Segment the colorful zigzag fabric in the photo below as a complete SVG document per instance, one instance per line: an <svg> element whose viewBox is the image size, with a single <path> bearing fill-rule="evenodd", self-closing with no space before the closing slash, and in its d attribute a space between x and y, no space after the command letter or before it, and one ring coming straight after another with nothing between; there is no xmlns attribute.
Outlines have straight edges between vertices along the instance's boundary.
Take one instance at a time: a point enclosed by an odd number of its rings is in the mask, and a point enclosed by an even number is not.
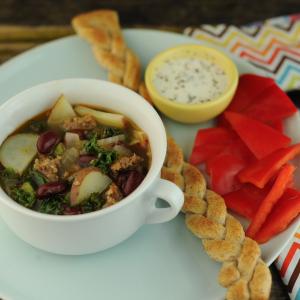
<svg viewBox="0 0 300 300"><path fill-rule="evenodd" d="M238 27L230 25L218 24L220 25L202 25L196 28L189 27L185 30L185 34L190 35L198 39L206 41L220 47L222 47L248 61L257 67L266 71L271 78L272 76L285 91L296 87L300 87L300 14L296 15L280 17L268 20L262 23L256 23L245 26Z"/></svg>
<svg viewBox="0 0 300 300"><path fill-rule="evenodd" d="M216 46L224 48L238 56L246 60L255 66L265 71L269 76L274 78L284 91L291 90L296 88L300 88L300 14L295 15L279 17L260 22L238 27L230 25L218 24L220 25L202 25L196 28L186 28L184 33L200 40L208 42ZM300 227L294 237L285 248L277 259L276 264L284 283L285 283L291 299L300 300Z"/></svg>

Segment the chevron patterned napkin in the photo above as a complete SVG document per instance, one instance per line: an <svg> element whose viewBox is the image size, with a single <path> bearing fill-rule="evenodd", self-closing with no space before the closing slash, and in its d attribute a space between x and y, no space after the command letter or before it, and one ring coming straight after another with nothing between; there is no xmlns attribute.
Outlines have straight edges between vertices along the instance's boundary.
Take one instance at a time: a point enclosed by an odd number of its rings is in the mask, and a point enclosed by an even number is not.
<svg viewBox="0 0 300 300"><path fill-rule="evenodd" d="M201 25L196 28L189 27L185 29L184 33L197 39L202 40L223 48L246 60L258 68L262 69L271 77L275 79L279 86L284 90L291 90L296 88L300 88L300 14L280 17L239 27L230 25L218 24L220 25ZM286 286L291 299L300 300L300 227L293 238L285 248L277 259L275 263Z"/></svg>

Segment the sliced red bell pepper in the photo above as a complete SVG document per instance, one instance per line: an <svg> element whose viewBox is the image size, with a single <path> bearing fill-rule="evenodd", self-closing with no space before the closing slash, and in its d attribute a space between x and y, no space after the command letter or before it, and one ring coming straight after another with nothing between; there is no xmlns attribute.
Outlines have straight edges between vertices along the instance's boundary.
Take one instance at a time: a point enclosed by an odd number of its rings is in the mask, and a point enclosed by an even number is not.
<svg viewBox="0 0 300 300"><path fill-rule="evenodd" d="M233 139L237 138L236 134L232 131L228 130L229 129L218 127L214 127L216 128L212 128L202 129L198 130L195 140L192 152L189 160L191 164L197 165L209 159L217 154L223 150Z"/></svg>
<svg viewBox="0 0 300 300"><path fill-rule="evenodd" d="M211 179L211 187L222 195L237 190L241 185L237 177L237 175L243 168L257 160L255 158L253 155L241 140L237 138L224 148L220 153L209 159L205 163L206 168L206 172L210 175Z"/></svg>
<svg viewBox="0 0 300 300"><path fill-rule="evenodd" d="M263 91L272 86L276 84L273 79L252 74L244 74L239 77L239 81L237 89L233 98L230 104L225 111L242 112L256 101L260 102L259 101L259 96ZM217 122L218 126L230 127L228 122L225 118L223 113L218 117Z"/></svg>
<svg viewBox="0 0 300 300"><path fill-rule="evenodd" d="M291 160L300 153L300 144L296 144L286 148L279 149L262 159L257 161L243 169L238 175L239 180L243 183L250 183L262 189L265 185L276 173L284 164Z"/></svg>
<svg viewBox="0 0 300 300"><path fill-rule="evenodd" d="M240 189L227 194L223 196L227 207L234 212L250 220L252 219L262 200L266 195L269 189L260 189L250 184L244 184Z"/></svg>
<svg viewBox="0 0 300 300"><path fill-rule="evenodd" d="M217 119L217 126L229 129L231 129L231 125L230 124L226 119L224 115L224 113L220 115L219 116Z"/></svg>
<svg viewBox="0 0 300 300"><path fill-rule="evenodd" d="M277 119L279 120L274 120L270 121L260 120L261 121L267 125L268 125L274 129L282 133L284 132L284 128L283 119ZM232 128L230 124L226 119L223 113L222 115L218 117L217 121L217 125L221 127L227 128L227 129L231 130ZM259 121L259 118L255 118L255 116L253 116L254 119L258 119Z"/></svg>
<svg viewBox="0 0 300 300"><path fill-rule="evenodd" d="M286 94L286 93L282 91L280 87L276 85L272 85L262 92L258 96L257 100L255 101L243 111L243 114L255 119L260 120L263 122L277 120L281 120L294 114L297 110L297 108Z"/></svg>
<svg viewBox="0 0 300 300"><path fill-rule="evenodd" d="M284 129L283 120L279 119L277 120L271 121L267 123L270 126L274 129L280 132L281 133L283 133Z"/></svg>
<svg viewBox="0 0 300 300"><path fill-rule="evenodd" d="M233 128L247 146L252 153L259 159L264 157L276 150L289 145L291 141L291 139L275 130L269 126L264 124L263 123L238 113L227 111L229 112L225 112L225 117L230 123Z"/></svg>
<svg viewBox="0 0 300 300"><path fill-rule="evenodd" d="M230 153L222 152L209 161L209 164L206 165L208 173L210 174L211 184L211 189L220 194L223 195L238 189L241 185L236 175L238 174L241 169L245 167L246 164L244 160Z"/></svg>
<svg viewBox="0 0 300 300"><path fill-rule="evenodd" d="M285 190L293 175L295 168L293 165L287 164L282 167L271 189L264 199L261 202L256 213L255 214L249 226L246 231L246 235L251 238L253 238L261 228L271 211L274 206L278 201L283 194Z"/></svg>
<svg viewBox="0 0 300 300"><path fill-rule="evenodd" d="M245 166L246 166L253 163L257 160L255 156L253 154L245 144L240 138L238 138L234 140L223 150L234 155L244 160L245 162Z"/></svg>
<svg viewBox="0 0 300 300"><path fill-rule="evenodd" d="M252 74L244 74L240 76L238 86L235 94L230 104L227 109L228 111L241 112L243 111L252 104L257 101L258 96L266 89L272 86L276 85L275 81L270 78Z"/></svg>
<svg viewBox="0 0 300 300"><path fill-rule="evenodd" d="M300 192L294 188L287 188L284 192L284 193L280 199L280 201L284 199L297 198L299 197L300 199ZM274 208L279 204L279 200L278 202Z"/></svg>
<svg viewBox="0 0 300 300"><path fill-rule="evenodd" d="M214 165L214 159L218 159L218 155L222 155L226 154L237 158L242 161L243 161L244 166L246 167L250 164L255 162L256 160L255 156L251 153L246 145L238 138L233 140L228 144L229 145L223 147L221 151L217 154L213 156L205 161L206 168L206 172L210 175L210 170L212 165Z"/></svg>
<svg viewBox="0 0 300 300"><path fill-rule="evenodd" d="M263 224L261 229L257 233L254 238L259 244L264 243L271 239L274 236L285 230L289 225L300 213L300 194L297 190L293 189L287 189L282 196L278 201L264 223Z"/></svg>
<svg viewBox="0 0 300 300"><path fill-rule="evenodd" d="M196 147L205 145L206 144L228 144L232 139L236 137L235 133L225 128L219 127L213 127L211 128L199 129L196 136L194 144Z"/></svg>

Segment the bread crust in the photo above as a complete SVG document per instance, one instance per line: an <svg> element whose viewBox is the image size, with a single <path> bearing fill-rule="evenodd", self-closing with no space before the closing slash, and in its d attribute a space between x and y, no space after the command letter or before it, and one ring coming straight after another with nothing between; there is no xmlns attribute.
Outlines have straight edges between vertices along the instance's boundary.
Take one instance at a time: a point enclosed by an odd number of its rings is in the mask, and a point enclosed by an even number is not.
<svg viewBox="0 0 300 300"><path fill-rule="evenodd" d="M108 70L108 79L113 82L123 85L135 91L138 91L141 83L141 67L139 59L133 51L127 47L121 29L117 12L113 10L96 10L75 16L72 20L72 25L76 33L90 44L95 57L98 63L103 67ZM142 88L143 93L146 94L144 85Z"/></svg>
<svg viewBox="0 0 300 300"><path fill-rule="evenodd" d="M244 229L238 220L228 213L224 200L221 196L207 188L205 179L200 170L184 161L182 151L172 138L169 136L167 155L164 166L161 173L162 177L175 183L183 190L185 197L185 201L182 210L186 215L186 226L192 233L202 240L203 247L207 254L214 260L222 263L218 278L219 283L223 286L227 288L226 299L231 300L249 300L247 299L264 300L269 299L272 281L269 269L261 258L261 251L257 243L253 240L245 236Z"/></svg>

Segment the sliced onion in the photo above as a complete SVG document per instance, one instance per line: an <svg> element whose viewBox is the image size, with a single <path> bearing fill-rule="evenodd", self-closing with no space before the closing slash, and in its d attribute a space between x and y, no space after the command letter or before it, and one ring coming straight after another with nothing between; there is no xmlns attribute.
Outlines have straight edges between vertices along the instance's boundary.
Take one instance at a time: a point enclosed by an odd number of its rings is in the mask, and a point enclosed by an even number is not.
<svg viewBox="0 0 300 300"><path fill-rule="evenodd" d="M138 130L133 130L132 133L132 137L129 145L140 144L141 147L146 148L147 148L149 141L148 143L148 138L146 134L142 131Z"/></svg>
<svg viewBox="0 0 300 300"><path fill-rule="evenodd" d="M117 143L125 140L125 135L123 134L119 134L121 135L118 135L111 137L98 140L97 143L100 146L104 146L113 144L117 144Z"/></svg>
<svg viewBox="0 0 300 300"><path fill-rule="evenodd" d="M72 174L73 172L78 170L78 164L77 164L79 156L79 151L75 148L73 147L66 150L63 155L61 161L60 171L61 175L65 174L66 171L68 174Z"/></svg>
<svg viewBox="0 0 300 300"><path fill-rule="evenodd" d="M79 135L77 133L67 132L66 133L64 139L64 141L66 148L73 148L80 149L81 145L81 143Z"/></svg>
<svg viewBox="0 0 300 300"><path fill-rule="evenodd" d="M118 156L122 157L123 156L130 156L132 153L132 151L124 146L125 145L116 145L113 147L113 151L114 150L117 152Z"/></svg>

